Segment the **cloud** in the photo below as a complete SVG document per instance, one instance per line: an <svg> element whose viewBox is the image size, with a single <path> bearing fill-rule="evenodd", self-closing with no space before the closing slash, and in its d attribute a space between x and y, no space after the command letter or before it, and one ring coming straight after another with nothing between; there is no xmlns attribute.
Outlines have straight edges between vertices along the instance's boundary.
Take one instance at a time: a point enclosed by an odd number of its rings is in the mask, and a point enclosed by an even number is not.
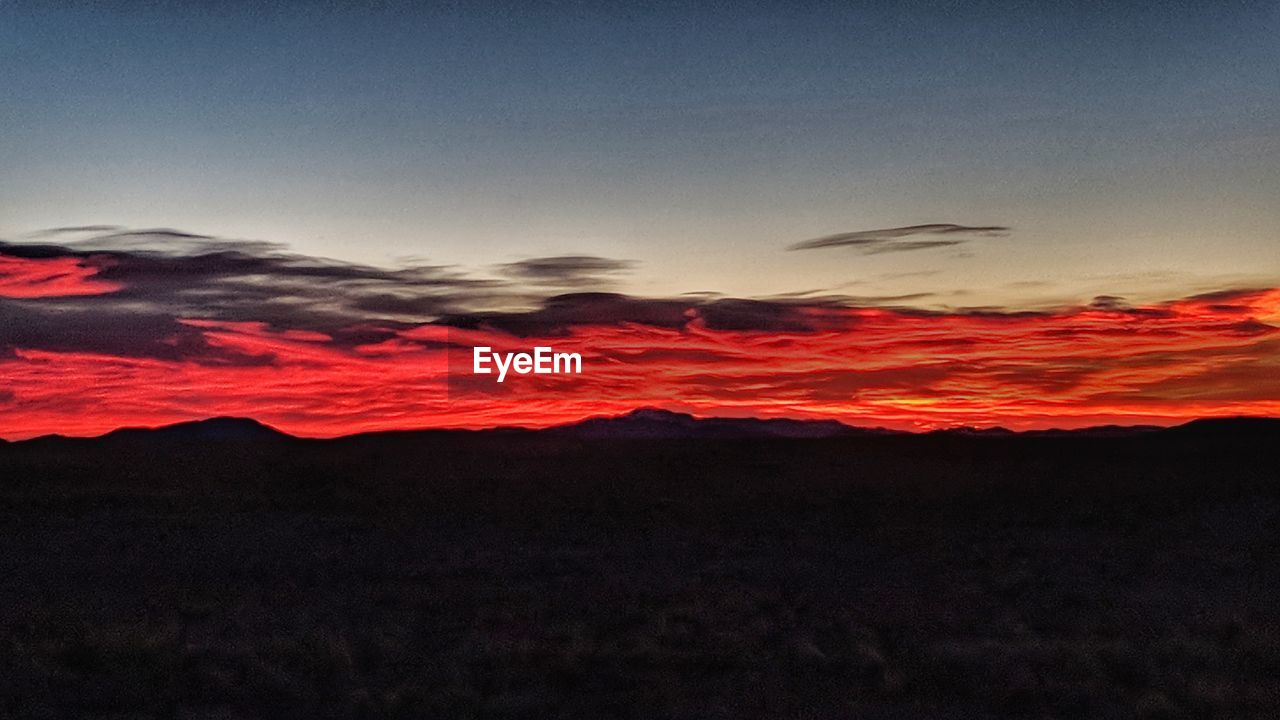
<svg viewBox="0 0 1280 720"><path fill-rule="evenodd" d="M487 328L522 337L562 335L575 326L592 325L608 325L612 326L634 324L663 328L680 328L689 321L692 308L699 303L695 300L648 298L638 298L612 293L573 293L546 298L537 309L526 311L504 311L469 313L443 317L440 322L445 325L466 329Z"/></svg>
<svg viewBox="0 0 1280 720"><path fill-rule="evenodd" d="M1274 405L1280 398L1280 334L1274 326L1246 342L1247 353L1236 349L1205 349L1200 362L1187 364L1184 372L1162 375L1134 385L1123 392L1115 391L1099 394L1098 401L1139 403L1171 408L1194 403L1211 405L1223 403L1268 403ZM1142 369L1149 368L1166 359L1178 360L1176 352L1172 355L1155 353L1127 364Z"/></svg>
<svg viewBox="0 0 1280 720"><path fill-rule="evenodd" d="M141 316L62 316L43 301L7 301L0 308L50 311L35 328L0 317L15 352L0 352L0 367L17 402L0 409L0 427L12 437L51 432L99 432L123 424L149 424L218 414L251 415L294 433L318 435L424 426L546 425L642 406L679 406L698 412L825 418L905 428L1001 424L1016 427L1074 426L1112 422L1169 422L1207 415L1280 414L1276 372L1280 289L1132 307L1107 302L1050 312L930 311L725 298L638 298L608 293L580 293L551 297L532 310L482 313L421 324L352 326L344 336L269 327L265 324ZM585 371L580 376L516 379L497 389L471 378L451 379L475 344L510 351L541 345L583 354Z"/></svg>
<svg viewBox="0 0 1280 720"><path fill-rule="evenodd" d="M851 247L866 255L906 252L956 246L967 243L976 237L1005 237L1011 229L1004 226L967 226L952 224L924 224L919 225L839 233L794 243L787 250L804 250L837 247ZM941 236L934 239L913 239L921 236Z"/></svg>
<svg viewBox="0 0 1280 720"><path fill-rule="evenodd" d="M249 415L292 432L317 435L424 426L545 425L642 406L676 406L696 412L827 418L898 427L1003 424L1019 428L1116 422L1167 422L1206 415L1280 414L1275 357L1280 335L1280 289L1244 287L1154 304L1101 293L1091 303L1030 312L998 307L928 310L893 305L918 299L916 293L894 296L812 295L736 298L704 293L652 298L605 292L562 292L561 284L625 269L627 263L580 255L513 262L499 278L421 262L382 268L300 255L276 246L165 230L111 231L72 242L0 243L0 374L11 397L0 406L0 434L16 437L47 432L85 433L215 415ZM476 344L511 351L542 345L583 355L582 376L527 379L495 389L476 382L451 382L451 371Z"/></svg>
<svg viewBox="0 0 1280 720"><path fill-rule="evenodd" d="M535 285L565 288L603 285L611 281L612 277L634 268L634 262L587 255L567 255L527 259L498 266L499 273L508 277Z"/></svg>
<svg viewBox="0 0 1280 720"><path fill-rule="evenodd" d="M1103 310L1128 310L1132 308L1126 299L1120 296L1108 295L1100 295L1094 297L1089 306L1092 308Z"/></svg>
<svg viewBox="0 0 1280 720"><path fill-rule="evenodd" d="M164 229L136 231L113 231L65 244L0 242L0 297L19 298L41 297L47 305L73 310L190 316L229 321L261 321L277 327L329 330L372 320L392 322L427 322L446 312L456 312L479 303L527 301L527 292L512 282L473 277L450 267L424 264L385 268L294 254L273 243L225 239ZM81 296L95 295L91 303Z"/></svg>
<svg viewBox="0 0 1280 720"><path fill-rule="evenodd" d="M126 311L113 307L51 307L41 304L0 300L0 353L29 350L64 353L86 353L105 357L157 359L172 362L191 362L214 365L261 365L273 362L268 353L252 353L211 344L205 333L198 328L185 325L172 314L146 311Z"/></svg>
<svg viewBox="0 0 1280 720"><path fill-rule="evenodd" d="M845 297L782 299L765 300L703 296L672 298L642 298L613 293L566 293L546 298L537 309L525 311L484 312L447 316L440 319L440 324L467 329L486 328L522 337L552 336L563 335L580 326L624 326L639 325L656 328L679 329L696 326L719 331L766 332L815 332L847 325L853 319L845 312L851 305Z"/></svg>
<svg viewBox="0 0 1280 720"><path fill-rule="evenodd" d="M19 298L47 298L105 294L117 291L121 287L118 283L106 282L96 277L100 270L79 258L66 256L28 257L4 255L0 246L0 297Z"/></svg>
<svg viewBox="0 0 1280 720"><path fill-rule="evenodd" d="M31 237L52 237L71 234L92 233L96 234L113 232L122 229L119 225L110 225L98 224L94 225L66 226L44 229L30 234Z"/></svg>
<svg viewBox="0 0 1280 720"><path fill-rule="evenodd" d="M334 342L368 342L372 336L385 339L401 328L424 324L487 323L527 334L549 333L581 322L635 322L673 325L683 321L688 302L638 301L605 294L556 294L567 288L592 287L633 266L631 262L595 256L563 256L532 258L500 267L503 277L479 277L452 267L419 262L395 267L379 267L290 253L281 244L231 239L164 228L131 230L104 225L53 229L42 235L88 235L69 242L0 243L0 313L9 331L0 335L0 350L17 347L62 351L77 347L85 351L169 360L185 357L195 362L258 362L261 358L232 357L198 342L201 333L183 325L182 319L262 323L269 329L314 331L326 334Z"/></svg>
<svg viewBox="0 0 1280 720"><path fill-rule="evenodd" d="M280 331L303 330L325 333L335 342L364 342L374 335L389 337L398 327L435 321L441 315L488 306L528 306L536 303L527 290L513 282L473 277L449 267L423 264L384 268L289 253L279 244L228 239L167 229L98 231L90 227L90 236L73 242L0 243L0 350L18 348L65 352L75 350L112 355L212 363L263 362L264 355L247 356L203 343L204 333L183 324L183 319L259 323Z"/></svg>

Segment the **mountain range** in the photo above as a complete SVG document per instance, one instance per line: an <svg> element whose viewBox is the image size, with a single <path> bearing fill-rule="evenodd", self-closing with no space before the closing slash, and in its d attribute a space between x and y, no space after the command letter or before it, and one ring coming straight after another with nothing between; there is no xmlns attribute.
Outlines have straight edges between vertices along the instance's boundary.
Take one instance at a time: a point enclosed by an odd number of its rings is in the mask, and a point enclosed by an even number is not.
<svg viewBox="0 0 1280 720"><path fill-rule="evenodd" d="M640 408L621 415L592 417L574 423L542 429L498 428L479 430L416 430L363 433L344 437L348 439L457 433L472 435L533 434L556 438L588 440L696 439L755 439L778 438L806 439L916 435L905 431L851 426L835 420L766 419L719 417L699 418L690 414L654 408ZM1053 429L1017 432L1002 428L955 428L932 431L921 435L987 438L1018 437L1125 437L1141 435L1239 437L1280 435L1280 418L1237 417L1195 420L1172 428L1148 425L1125 426L1110 425L1068 430ZM153 441L163 443L179 442L240 443L299 439L251 418L216 417L150 428L121 428L94 438L74 438L58 435L48 435L7 444L98 441L117 442Z"/></svg>

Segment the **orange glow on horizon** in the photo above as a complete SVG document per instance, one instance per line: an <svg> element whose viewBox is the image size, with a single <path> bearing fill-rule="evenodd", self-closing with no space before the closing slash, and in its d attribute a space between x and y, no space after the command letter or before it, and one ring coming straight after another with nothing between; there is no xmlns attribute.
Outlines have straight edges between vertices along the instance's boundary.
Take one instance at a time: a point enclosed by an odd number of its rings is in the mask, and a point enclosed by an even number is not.
<svg viewBox="0 0 1280 720"><path fill-rule="evenodd" d="M839 309L830 328L811 332L717 331L696 315L681 329L630 324L573 326L564 337L520 338L490 329L462 330L429 325L399 331L393 340L341 348L320 332L273 331L263 324L186 320L212 348L233 351L240 362L172 360L16 348L10 357L0 356L0 435L13 440L44 434L93 435L124 426L150 426L221 415L251 417L299 436L333 436L375 430L441 427L545 426L651 406L711 415L837 419L850 424L916 430L965 425L1024 429L1105 424L1172 424L1199 417L1243 415L1280 416L1280 330L1268 323L1280 317L1280 288L1124 309L1083 308L1052 313L951 314L879 309ZM509 377L503 385L469 374L470 347L477 345L526 350L538 345L583 354L582 375Z"/></svg>

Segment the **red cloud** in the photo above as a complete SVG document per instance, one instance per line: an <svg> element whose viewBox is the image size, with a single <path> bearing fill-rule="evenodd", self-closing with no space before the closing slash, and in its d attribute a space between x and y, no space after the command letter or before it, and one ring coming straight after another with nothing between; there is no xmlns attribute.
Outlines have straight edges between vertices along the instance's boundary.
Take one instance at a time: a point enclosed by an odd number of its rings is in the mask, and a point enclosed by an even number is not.
<svg viewBox="0 0 1280 720"><path fill-rule="evenodd" d="M110 293L120 289L121 284L95 279L100 269L83 258L71 257L59 257L31 259L0 254L0 298L38 298L95 295Z"/></svg>
<svg viewBox="0 0 1280 720"><path fill-rule="evenodd" d="M482 322L467 330L431 324L373 333L368 344L337 343L326 332L274 331L263 323L187 320L181 325L198 334L212 359L196 360L15 348L0 363L8 395L0 399L0 429L10 439L46 433L95 434L124 425L151 425L215 415L250 416L296 434L326 436L381 429L508 425L543 426L650 405L708 414L834 418L850 423L916 429L952 426L1067 427L1106 423L1172 423L1196 417L1280 413L1280 289L1219 294L1136 308L1105 305L1051 313L940 313L868 308L796 307L777 328L741 329L692 305L683 324L572 323L547 336L512 335ZM509 352L541 345L583 354L582 375L509 377L503 385L470 374L470 348L477 344Z"/></svg>

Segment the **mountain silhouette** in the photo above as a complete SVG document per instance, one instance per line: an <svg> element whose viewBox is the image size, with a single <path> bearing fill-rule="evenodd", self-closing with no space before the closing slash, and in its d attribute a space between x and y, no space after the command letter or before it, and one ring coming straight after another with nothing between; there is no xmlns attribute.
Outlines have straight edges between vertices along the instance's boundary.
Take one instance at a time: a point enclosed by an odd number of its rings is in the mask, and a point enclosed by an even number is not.
<svg viewBox="0 0 1280 720"><path fill-rule="evenodd" d="M253 419L232 417L216 417L202 420L184 422L153 428L120 428L100 437L104 440L128 440L151 439L166 441L231 442L264 441L287 439L294 437Z"/></svg>
<svg viewBox="0 0 1280 720"><path fill-rule="evenodd" d="M832 420L763 419L751 418L697 418L690 414L654 408L640 408L622 415L590 418L571 424L550 429L546 432L587 439L742 438L774 437L779 438L818 438L887 433L892 431L861 429Z"/></svg>
<svg viewBox="0 0 1280 720"><path fill-rule="evenodd" d="M805 439L910 436L920 437L989 439L1046 438L1122 438L1144 436L1167 439L1241 440L1280 437L1280 418L1241 417L1200 419L1169 427L1146 425L1107 425L1082 428L1014 431L1001 427L980 428L970 427L949 428L918 434L905 431L853 426L834 420L824 420L697 417L690 414L655 408L639 408L620 415L593 417L563 425L533 430L509 427L499 427L470 431L439 429L377 431L344 436L348 440L411 440L418 437L464 434L470 436L530 435L588 440L667 439ZM120 428L94 438L47 435L23 441L0 441L0 445L42 444L61 441L94 442L258 443L300 439L254 419L237 417L216 417L150 428L138 427Z"/></svg>

